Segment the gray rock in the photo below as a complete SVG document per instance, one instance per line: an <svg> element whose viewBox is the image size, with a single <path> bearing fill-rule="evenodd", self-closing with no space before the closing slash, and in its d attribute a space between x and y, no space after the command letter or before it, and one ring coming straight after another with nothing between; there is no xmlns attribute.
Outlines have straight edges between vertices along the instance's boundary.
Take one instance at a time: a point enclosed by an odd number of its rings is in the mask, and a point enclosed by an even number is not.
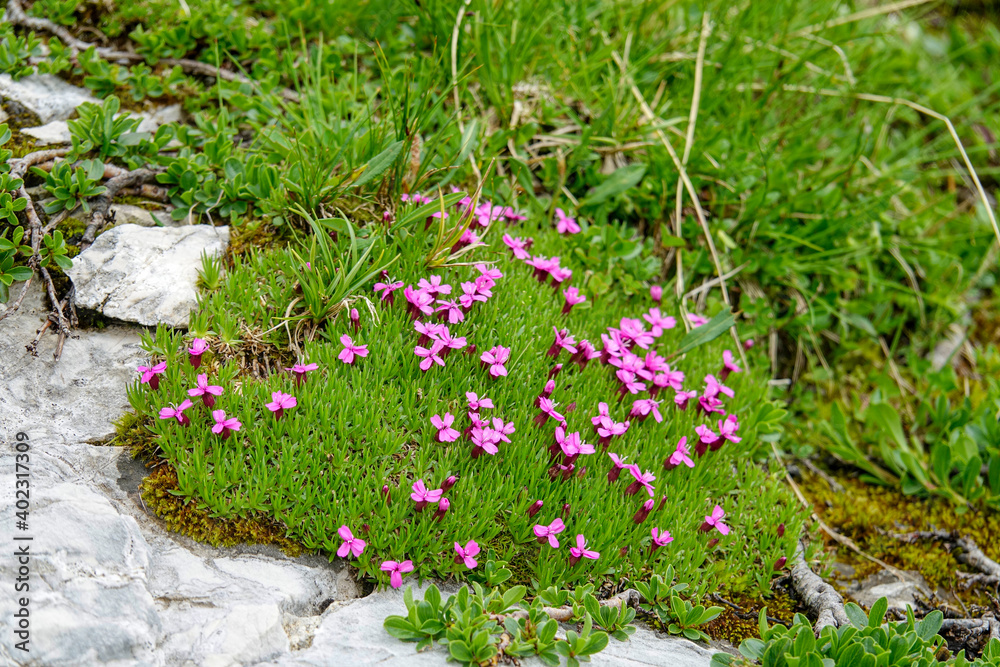
<svg viewBox="0 0 1000 667"><path fill-rule="evenodd" d="M125 224L132 224L144 227L155 227L159 226L156 219L151 212L138 206L129 204L112 204L109 209L114 216L116 225ZM156 216L165 226L175 226L169 214L161 213Z"/></svg>
<svg viewBox="0 0 1000 667"><path fill-rule="evenodd" d="M57 120L40 126L34 127L22 128L21 132L36 139L36 145L41 146L71 143L71 136L67 121Z"/></svg>
<svg viewBox="0 0 1000 667"><path fill-rule="evenodd" d="M0 74L0 97L17 102L37 115L43 125L55 120L67 120L78 106L84 102L99 103L87 90L74 86L51 74L36 74L24 77L15 82L8 74Z"/></svg>
<svg viewBox="0 0 1000 667"><path fill-rule="evenodd" d="M129 116L141 118L141 121L136 131L155 133L160 126L167 123L175 123L180 121L182 116L181 104L176 104L170 106L159 108L155 112L149 113L142 112L131 114Z"/></svg>
<svg viewBox="0 0 1000 667"><path fill-rule="evenodd" d="M148 228L126 223L113 228L100 235L92 246L75 258L73 268L67 271L76 288L76 301L79 306L96 310L109 317L147 325L162 323L177 327L187 327L190 312L197 304L196 284L202 253L221 254L228 244L229 228L198 225L171 228L165 227Z"/></svg>
<svg viewBox="0 0 1000 667"><path fill-rule="evenodd" d="M848 590L850 594L858 604L869 609L879 598L886 597L889 610L904 612L908 606L915 609L917 599L929 599L932 594L930 587L919 572L909 571L902 571L903 581L891 572L884 570L871 575Z"/></svg>
<svg viewBox="0 0 1000 667"><path fill-rule="evenodd" d="M50 311L43 301L42 283L36 278L18 312L0 323L0 437L9 442L17 431L30 429L39 442L90 442L107 440L114 433L111 422L129 408L124 385L135 376L135 368L148 357L141 348L137 329L125 326L110 326L98 331L79 332L65 341L61 359L57 363L53 358L57 337L46 331L39 344L35 358L24 349L35 337ZM21 292L21 283L11 285L12 299Z"/></svg>
<svg viewBox="0 0 1000 667"><path fill-rule="evenodd" d="M333 604L324 613L309 647L282 657L267 664L283 667L326 667L378 665L386 667L445 667L448 653L439 645L417 654L415 644L399 641L384 630L383 621L388 615L406 615L402 589L377 592L364 598ZM659 633L641 625L629 641L622 642L612 639L606 649L592 657L591 665L613 667L669 666L674 667L708 667L714 652L686 640ZM540 667L544 664L536 659L523 659L521 665ZM426 586L414 583L415 597L420 598ZM443 589L443 595L455 592Z"/></svg>

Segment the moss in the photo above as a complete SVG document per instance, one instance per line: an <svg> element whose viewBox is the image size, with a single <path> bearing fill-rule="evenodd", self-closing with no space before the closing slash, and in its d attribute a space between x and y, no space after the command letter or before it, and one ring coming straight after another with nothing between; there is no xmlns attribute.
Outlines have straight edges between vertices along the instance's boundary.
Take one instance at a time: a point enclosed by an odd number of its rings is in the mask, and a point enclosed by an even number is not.
<svg viewBox="0 0 1000 667"><path fill-rule="evenodd" d="M116 203L136 206L145 210L152 212L163 212L163 207L162 205L139 196L122 196L115 199Z"/></svg>
<svg viewBox="0 0 1000 667"><path fill-rule="evenodd" d="M14 136L11 141L16 141L18 133L14 131L27 127L33 127L41 125L39 116L18 102L11 100L3 100L0 106L7 115L6 123ZM23 137L22 141L28 141L33 143L33 139L27 137ZM7 144L6 148L11 149L11 144Z"/></svg>
<svg viewBox="0 0 1000 667"><path fill-rule="evenodd" d="M114 423L115 429L115 434L109 444L125 447L132 457L148 460L154 456L158 448L152 433L148 427L152 421L152 417L140 417L135 411L128 411Z"/></svg>
<svg viewBox="0 0 1000 667"><path fill-rule="evenodd" d="M723 603L716 605L723 607L723 612L714 620L700 628L714 639L727 641L738 647L743 640L750 638L759 638L759 614L762 609L767 608L767 616L774 620L769 623L773 625L775 620L789 626L798 608L798 601L787 592L782 590L769 597L739 597L726 601L740 608L736 609ZM710 601L703 603L708 605Z"/></svg>
<svg viewBox="0 0 1000 667"><path fill-rule="evenodd" d="M965 590L956 572L968 572L969 568L961 564L939 544L931 542L907 543L893 537L894 533L928 530L955 531L974 540L987 556L995 560L1000 559L1000 513L971 510L961 515L956 514L952 505L942 500L906 496L894 489L869 485L854 477L838 478L845 491L835 493L825 481L806 475L802 488L819 516L834 529L854 540L862 551L900 569L919 571L932 588L952 592L966 605L978 604L989 606L989 599L981 592L974 589ZM860 580L882 569L878 565L828 539L830 547L837 546L837 560L854 568L853 580Z"/></svg>
<svg viewBox="0 0 1000 667"><path fill-rule="evenodd" d="M227 263L231 264L233 259L243 256L253 248L259 249L280 247L285 243L276 228L271 225L269 221L258 219L251 219L242 223L232 224L230 228L230 240L226 255Z"/></svg>
<svg viewBox="0 0 1000 667"><path fill-rule="evenodd" d="M223 520L211 517L208 511L199 507L195 501L176 495L178 488L176 472L173 467L161 459L155 462L150 475L142 483L139 490L146 506L165 522L170 530L216 547L243 544L276 545L293 558L306 552L303 545L286 537L286 526L262 516Z"/></svg>

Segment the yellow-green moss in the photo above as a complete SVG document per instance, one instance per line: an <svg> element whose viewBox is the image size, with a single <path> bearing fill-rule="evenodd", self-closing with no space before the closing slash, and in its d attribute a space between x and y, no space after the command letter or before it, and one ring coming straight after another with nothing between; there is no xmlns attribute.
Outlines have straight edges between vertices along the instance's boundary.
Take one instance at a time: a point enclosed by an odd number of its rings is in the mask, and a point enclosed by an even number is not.
<svg viewBox="0 0 1000 667"><path fill-rule="evenodd" d="M109 444L126 448L132 457L147 460L153 457L158 447L148 426L152 421L152 417L141 417L133 411L125 412L114 424L115 428L115 435Z"/></svg>
<svg viewBox="0 0 1000 667"><path fill-rule="evenodd" d="M165 522L170 530L216 547L243 544L261 544L277 546L290 556L297 556L307 551L303 545L286 537L286 527L266 517L260 516L224 520L211 517L208 511L198 507L195 501L174 494L178 487L176 472L173 467L161 459L155 463L149 476L143 480L139 490L146 506Z"/></svg>
<svg viewBox="0 0 1000 667"><path fill-rule="evenodd" d="M955 573L969 569L960 563L940 544L932 542L907 543L893 537L893 533L932 530L954 531L975 541L987 556L995 560L1000 559L1000 513L971 510L961 515L956 514L953 506L946 501L905 496L896 490L867 484L853 477L837 478L844 487L842 492L834 492L826 482L808 475L801 485L815 512L831 527L854 540L861 550L900 569L919 571L931 587L952 591L966 604L989 604L989 600L977 589L965 590ZM855 568L854 579L860 580L880 570L880 566L830 540L828 546L837 548L837 560Z"/></svg>
<svg viewBox="0 0 1000 667"><path fill-rule="evenodd" d="M227 259L230 263L234 259L244 255L253 248L261 249L279 247L285 243L280 237L278 232L268 221L257 219L250 219L230 226L230 239L227 251Z"/></svg>
<svg viewBox="0 0 1000 667"><path fill-rule="evenodd" d="M758 618L760 610L766 607L768 616L789 626L798 608L798 602L786 592L779 592L772 596L764 598L739 597L726 600L738 606L739 610L734 609L730 606L709 600L702 602L707 606L714 604L723 608L723 612L714 620L700 628L714 639L727 641L738 647L743 640L750 638L759 638L759 625Z"/></svg>

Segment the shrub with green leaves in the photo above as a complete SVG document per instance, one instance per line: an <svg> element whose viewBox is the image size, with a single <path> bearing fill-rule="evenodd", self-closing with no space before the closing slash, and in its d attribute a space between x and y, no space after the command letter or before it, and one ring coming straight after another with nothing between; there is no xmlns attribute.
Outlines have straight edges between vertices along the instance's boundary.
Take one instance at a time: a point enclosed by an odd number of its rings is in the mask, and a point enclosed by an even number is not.
<svg viewBox="0 0 1000 667"><path fill-rule="evenodd" d="M32 168L33 173L45 179L45 188L55 199L44 207L45 213L50 215L63 211L71 213L78 207L82 207L85 214L91 211L87 200L108 191L106 187L99 185L105 170L105 164L99 160L85 160L75 168L71 162L66 160L56 160L48 172L36 167Z"/></svg>
<svg viewBox="0 0 1000 667"><path fill-rule="evenodd" d="M936 609L918 622L909 608L906 621L886 623L885 616L888 606L886 598L882 598L874 603L868 615L855 603L848 603L845 608L851 624L838 628L827 626L816 636L810 623L804 615L796 614L791 627L767 625L766 609L761 610L759 617L760 639L752 638L743 641L739 649L742 659L723 653L713 654L712 667L733 667L758 664L764 667L778 667L782 665L805 667L847 666L868 667L931 667L938 664L957 666L995 667L1000 664L1000 640L990 639L979 659L969 662L963 651L943 664L938 656L946 641L936 633L942 628L943 614Z"/></svg>

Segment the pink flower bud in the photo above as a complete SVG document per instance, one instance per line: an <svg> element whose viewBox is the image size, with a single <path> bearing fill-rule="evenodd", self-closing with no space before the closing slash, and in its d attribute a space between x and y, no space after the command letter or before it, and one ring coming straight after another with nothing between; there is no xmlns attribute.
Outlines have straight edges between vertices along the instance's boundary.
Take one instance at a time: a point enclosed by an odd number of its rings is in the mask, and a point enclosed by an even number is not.
<svg viewBox="0 0 1000 667"><path fill-rule="evenodd" d="M627 555L629 548L628 546L624 546L619 550L620 556L620 557L624 557Z"/></svg>
<svg viewBox="0 0 1000 667"><path fill-rule="evenodd" d="M358 310L356 308L352 308L349 315L353 329L356 333L360 328L360 318Z"/></svg>
<svg viewBox="0 0 1000 667"><path fill-rule="evenodd" d="M665 506L667 501L667 498L665 494L661 499L660 504L659 502L658 510L662 510Z"/></svg>
<svg viewBox="0 0 1000 667"><path fill-rule="evenodd" d="M744 350L748 350L752 348L753 347L755 343L753 339L748 339L743 343L744 349Z"/></svg>
<svg viewBox="0 0 1000 667"><path fill-rule="evenodd" d="M708 542L707 546L708 548L712 548L716 546L719 542L719 538L713 538Z"/></svg>
<svg viewBox="0 0 1000 667"><path fill-rule="evenodd" d="M382 492L385 497L387 506L391 505L391 497L390 490L388 485L383 485Z"/></svg>
<svg viewBox="0 0 1000 667"><path fill-rule="evenodd" d="M782 570L785 566L787 559L785 556L781 556L775 563L773 568L776 572Z"/></svg>
<svg viewBox="0 0 1000 667"><path fill-rule="evenodd" d="M434 518L440 522L443 518L450 508L450 502L447 498L443 498L439 501L437 510L435 513Z"/></svg>
<svg viewBox="0 0 1000 667"><path fill-rule="evenodd" d="M457 481L457 477L453 475L447 478L442 484L441 487L442 491L446 492L454 486Z"/></svg>
<svg viewBox="0 0 1000 667"><path fill-rule="evenodd" d="M777 532L777 536L780 538L784 536L785 532L785 526L783 523L778 525Z"/></svg>
<svg viewBox="0 0 1000 667"><path fill-rule="evenodd" d="M636 512L633 517L634 523L639 524L645 520L654 507L654 503L653 499L648 499Z"/></svg>
<svg viewBox="0 0 1000 667"><path fill-rule="evenodd" d="M663 291L661 285L652 285L650 288L650 293L651 297L655 302L659 303L662 298L662 293Z"/></svg>
<svg viewBox="0 0 1000 667"><path fill-rule="evenodd" d="M567 518L570 512L570 505L568 504L564 504L562 510L562 517Z"/></svg>
<svg viewBox="0 0 1000 667"><path fill-rule="evenodd" d="M527 513L529 517L534 517L540 510L544 504L542 500L537 500L528 509Z"/></svg>
<svg viewBox="0 0 1000 667"><path fill-rule="evenodd" d="M554 366L548 373L548 378L553 378L560 373L564 365L560 363Z"/></svg>

